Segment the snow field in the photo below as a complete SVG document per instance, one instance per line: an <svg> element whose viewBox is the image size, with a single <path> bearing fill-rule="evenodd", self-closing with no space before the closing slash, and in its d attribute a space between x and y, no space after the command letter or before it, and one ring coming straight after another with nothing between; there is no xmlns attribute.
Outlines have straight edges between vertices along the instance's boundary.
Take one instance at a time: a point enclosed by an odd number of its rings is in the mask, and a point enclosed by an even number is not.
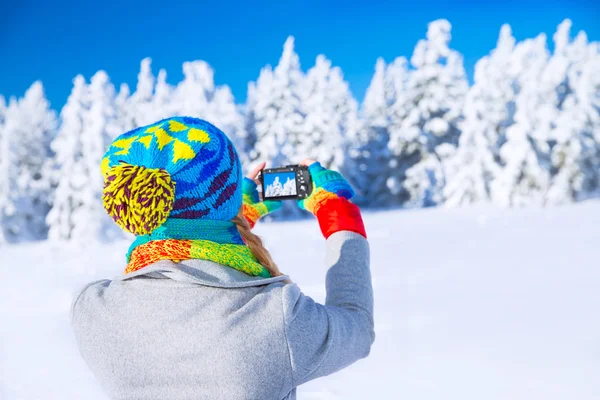
<svg viewBox="0 0 600 400"><path fill-rule="evenodd" d="M316 400L401 398L420 399L596 399L600 397L598 340L600 336L599 293L600 273L597 234L600 223L600 203L591 201L561 208L500 210L488 208L415 210L364 213L371 248L375 301L376 341L369 357L336 374L308 383L299 389L299 398ZM92 245L86 247L40 243L0 247L0 265L4 273L0 293L0 398L9 400L106 399L77 352L67 319L72 295L83 283L121 274L128 242L122 242ZM314 220L257 225L257 231L265 240L278 264L308 295L324 302L323 240Z"/></svg>

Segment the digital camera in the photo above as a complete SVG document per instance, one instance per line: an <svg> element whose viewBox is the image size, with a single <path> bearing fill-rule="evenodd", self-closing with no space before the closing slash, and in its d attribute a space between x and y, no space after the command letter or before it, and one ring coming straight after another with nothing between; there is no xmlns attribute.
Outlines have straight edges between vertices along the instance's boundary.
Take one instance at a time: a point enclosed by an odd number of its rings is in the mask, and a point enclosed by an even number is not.
<svg viewBox="0 0 600 400"><path fill-rule="evenodd" d="M260 176L260 180L262 185L263 200L272 200L303 199L309 196L312 191L312 180L307 166L302 165L292 165L288 166L263 169Z"/></svg>

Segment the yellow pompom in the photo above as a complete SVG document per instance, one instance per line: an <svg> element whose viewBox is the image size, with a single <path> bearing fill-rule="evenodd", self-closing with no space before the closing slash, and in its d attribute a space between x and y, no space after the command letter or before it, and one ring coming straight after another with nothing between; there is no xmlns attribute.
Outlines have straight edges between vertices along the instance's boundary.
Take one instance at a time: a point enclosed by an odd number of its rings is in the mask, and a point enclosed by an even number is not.
<svg viewBox="0 0 600 400"><path fill-rule="evenodd" d="M105 182L103 194L103 201L104 207L108 213L121 228L136 235L142 235L149 234L165 221L172 209L175 195L175 184L172 180L170 175L165 169L154 169L123 163L117 166L110 168L105 176Z"/></svg>

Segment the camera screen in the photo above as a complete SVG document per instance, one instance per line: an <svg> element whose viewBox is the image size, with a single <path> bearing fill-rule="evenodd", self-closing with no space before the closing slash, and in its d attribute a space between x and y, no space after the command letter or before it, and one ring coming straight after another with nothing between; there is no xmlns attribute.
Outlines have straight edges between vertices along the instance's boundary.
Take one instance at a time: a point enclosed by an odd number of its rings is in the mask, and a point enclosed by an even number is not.
<svg viewBox="0 0 600 400"><path fill-rule="evenodd" d="M276 172L274 173L265 173L264 180L265 190L264 188L265 197L272 197L293 196L297 195L296 182L296 172Z"/></svg>

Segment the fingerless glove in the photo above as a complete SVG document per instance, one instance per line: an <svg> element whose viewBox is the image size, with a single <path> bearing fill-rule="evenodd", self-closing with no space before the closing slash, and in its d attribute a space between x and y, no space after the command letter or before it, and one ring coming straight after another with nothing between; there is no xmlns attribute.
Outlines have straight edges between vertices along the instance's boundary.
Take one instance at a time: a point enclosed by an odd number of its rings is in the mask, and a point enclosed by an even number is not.
<svg viewBox="0 0 600 400"><path fill-rule="evenodd" d="M252 180L246 177L245 176L242 183L243 205L243 214L252 229L258 220L262 217L281 208L283 203L280 201L270 200L260 201L256 183Z"/></svg>
<svg viewBox="0 0 600 400"><path fill-rule="evenodd" d="M309 170L313 183L313 190L310 196L304 199L298 201L299 207L308 211L317 217L323 235L327 238L333 233L344 230L356 232L366 237L366 232L359 208L354 204L349 201L355 194L352 188L339 172L326 169L317 162L309 166Z"/></svg>

